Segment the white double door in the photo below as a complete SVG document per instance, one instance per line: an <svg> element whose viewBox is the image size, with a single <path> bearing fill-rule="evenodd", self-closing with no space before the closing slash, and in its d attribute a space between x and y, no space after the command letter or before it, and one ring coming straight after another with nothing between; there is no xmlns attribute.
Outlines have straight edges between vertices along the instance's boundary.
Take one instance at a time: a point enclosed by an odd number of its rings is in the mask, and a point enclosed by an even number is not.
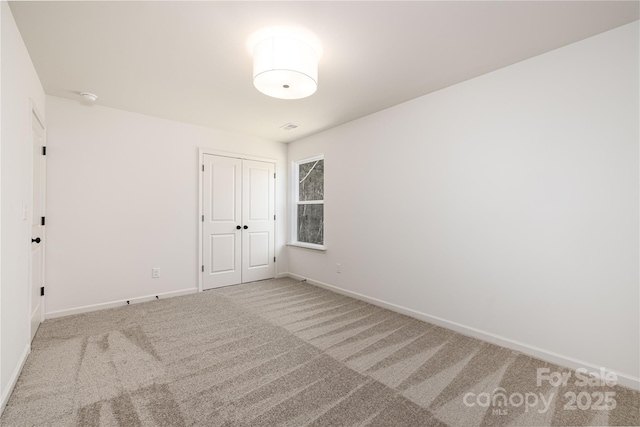
<svg viewBox="0 0 640 427"><path fill-rule="evenodd" d="M202 288L206 289L266 279L275 277L275 243L274 239L275 223L275 165L271 163L205 154L203 154L203 174L202 251L203 257Z"/></svg>

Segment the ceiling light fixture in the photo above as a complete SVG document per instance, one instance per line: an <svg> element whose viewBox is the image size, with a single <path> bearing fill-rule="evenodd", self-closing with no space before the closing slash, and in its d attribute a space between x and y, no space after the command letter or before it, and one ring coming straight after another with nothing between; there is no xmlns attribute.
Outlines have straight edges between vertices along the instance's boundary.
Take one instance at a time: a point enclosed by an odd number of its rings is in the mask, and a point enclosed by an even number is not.
<svg viewBox="0 0 640 427"><path fill-rule="evenodd" d="M319 44L315 41L315 37L310 37L306 34L281 28L270 28L263 31L254 37L252 49L253 57L253 81L257 90L269 96L282 99L298 99L307 97L316 92L318 81L318 61L320 54Z"/></svg>

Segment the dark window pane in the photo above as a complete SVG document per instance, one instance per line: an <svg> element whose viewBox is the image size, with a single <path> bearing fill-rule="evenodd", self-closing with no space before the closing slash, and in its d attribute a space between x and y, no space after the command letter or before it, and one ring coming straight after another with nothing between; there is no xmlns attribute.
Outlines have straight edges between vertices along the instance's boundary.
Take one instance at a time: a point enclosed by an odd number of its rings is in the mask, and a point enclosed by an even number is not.
<svg viewBox="0 0 640 427"><path fill-rule="evenodd" d="M319 160L301 164L299 166L299 201L305 201L324 200L324 160Z"/></svg>
<svg viewBox="0 0 640 427"><path fill-rule="evenodd" d="M298 205L298 241L301 242L323 245L323 204L306 204L304 205Z"/></svg>

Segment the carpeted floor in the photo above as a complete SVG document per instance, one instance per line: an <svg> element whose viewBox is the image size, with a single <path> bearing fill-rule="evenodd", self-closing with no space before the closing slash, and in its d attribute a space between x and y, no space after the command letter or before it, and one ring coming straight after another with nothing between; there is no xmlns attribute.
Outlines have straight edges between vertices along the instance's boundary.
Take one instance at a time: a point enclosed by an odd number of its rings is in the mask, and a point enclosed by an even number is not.
<svg viewBox="0 0 640 427"><path fill-rule="evenodd" d="M393 426L425 426L640 425L640 393L621 387L580 386L575 372L316 287L286 278L223 288L202 293L45 321L33 342L33 348L0 422L4 426ZM547 379L537 385L537 368L547 368L552 380L559 372L570 376L566 386L553 387ZM599 410L590 406L612 406L616 408Z"/></svg>

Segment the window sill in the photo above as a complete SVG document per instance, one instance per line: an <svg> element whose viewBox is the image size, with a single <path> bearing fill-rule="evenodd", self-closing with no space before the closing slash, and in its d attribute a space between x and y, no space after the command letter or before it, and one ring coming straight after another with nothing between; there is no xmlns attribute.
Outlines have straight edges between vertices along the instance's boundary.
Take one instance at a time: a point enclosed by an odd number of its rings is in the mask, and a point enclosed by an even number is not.
<svg viewBox="0 0 640 427"><path fill-rule="evenodd" d="M320 252L326 252L327 249L326 246L316 245L309 245L302 243L288 243L287 246L293 247L310 250Z"/></svg>

